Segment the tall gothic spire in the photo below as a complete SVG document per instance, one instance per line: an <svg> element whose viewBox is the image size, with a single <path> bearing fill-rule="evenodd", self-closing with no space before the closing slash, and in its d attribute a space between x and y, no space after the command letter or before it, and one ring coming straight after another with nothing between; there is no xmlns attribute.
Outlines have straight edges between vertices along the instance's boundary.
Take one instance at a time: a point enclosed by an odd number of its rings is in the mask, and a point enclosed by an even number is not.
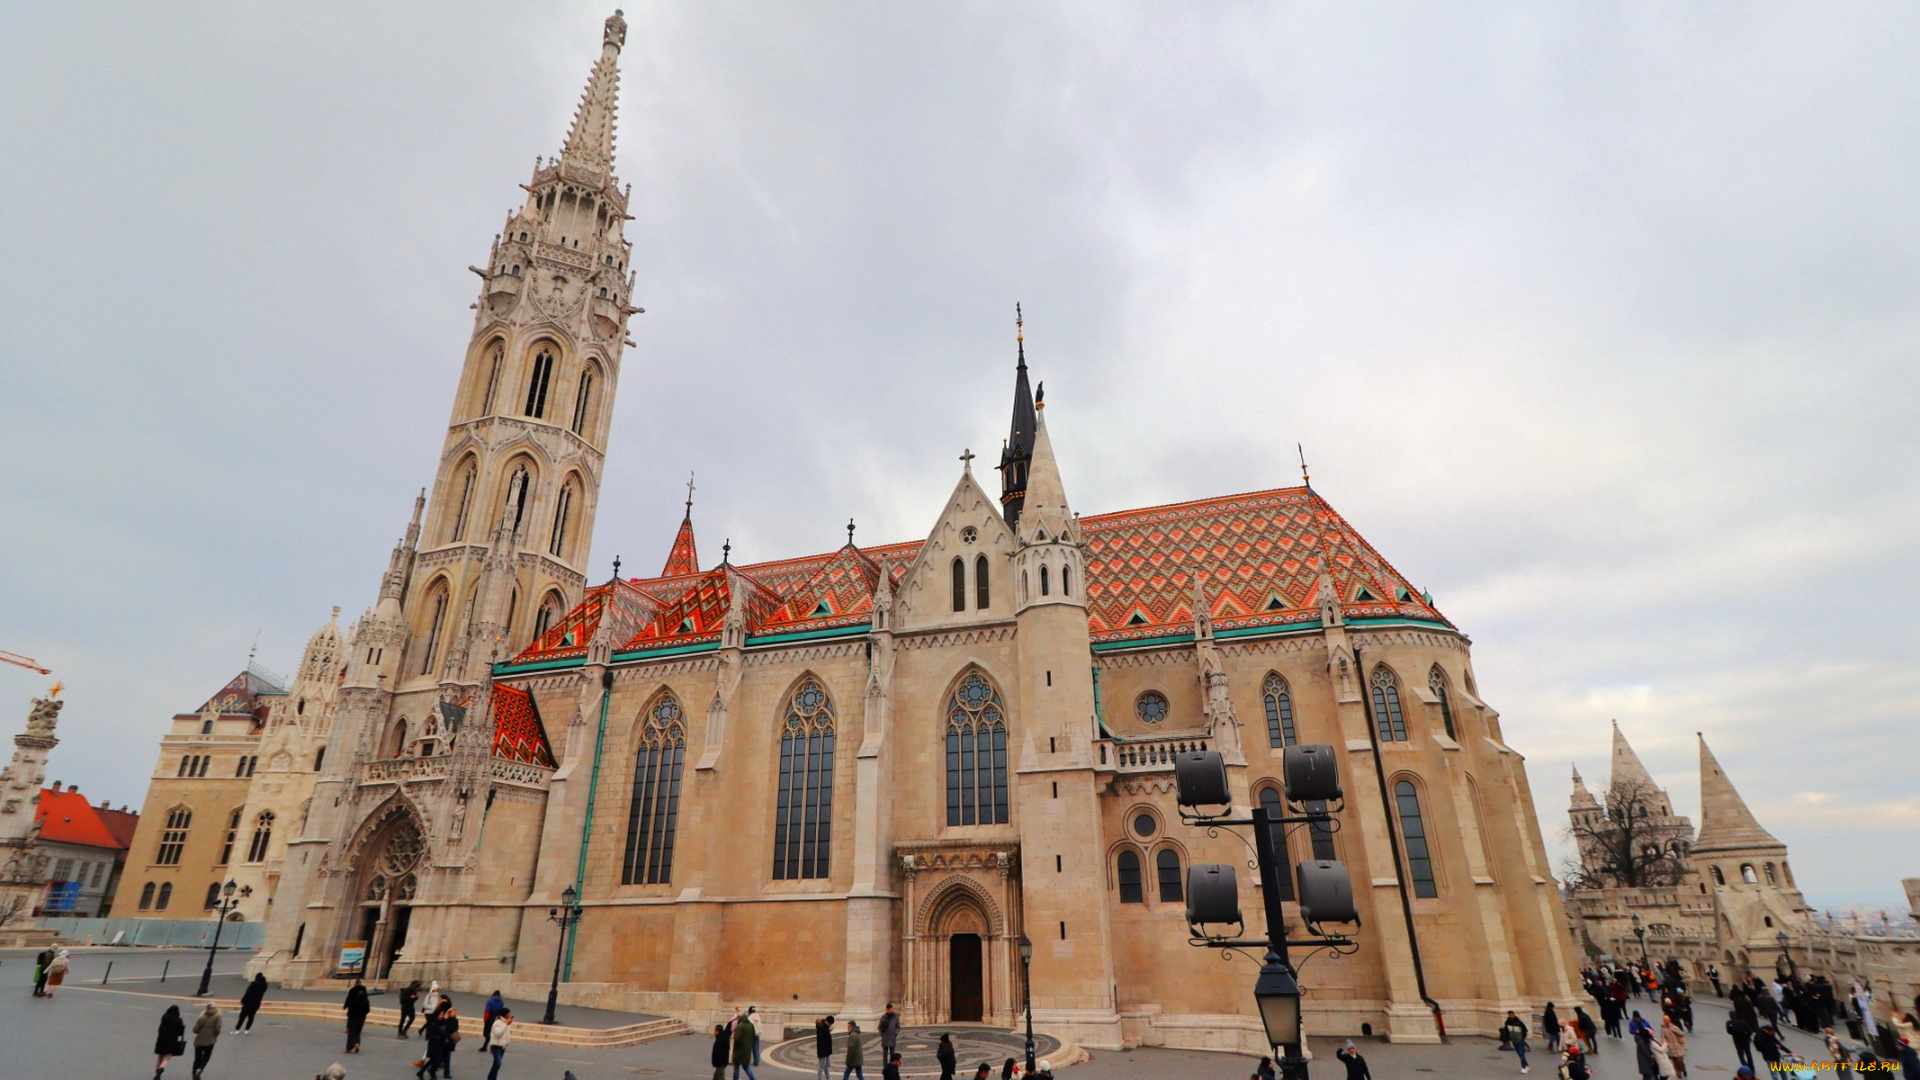
<svg viewBox="0 0 1920 1080"><path fill-rule="evenodd" d="M1009 526L1017 532L1020 515L1025 504L1037 423L1037 413L1024 356L1024 339L1023 318L1020 307L1016 303L1016 337L1018 354L1015 393L1009 437L1004 447L1001 462L1003 515Z"/></svg>
<svg viewBox="0 0 1920 1080"><path fill-rule="evenodd" d="M1637 783L1644 786L1648 795L1661 790L1627 741L1615 719L1613 726L1612 756L1609 786L1614 787L1624 783Z"/></svg>
<svg viewBox="0 0 1920 1080"><path fill-rule="evenodd" d="M590 75L561 154L561 161L583 165L610 174L613 159L619 76L618 57L625 40L627 27L622 11L617 11L605 21L602 53Z"/></svg>
<svg viewBox="0 0 1920 1080"><path fill-rule="evenodd" d="M1718 851L1782 847L1781 843L1759 823L1724 773L1703 737L1698 734L1701 798L1701 822L1698 836L1693 846L1695 851Z"/></svg>
<svg viewBox="0 0 1920 1080"><path fill-rule="evenodd" d="M690 479L688 486L689 493L685 512L661 575L663 577L697 573L699 569L694 531L690 518L693 485Z"/></svg>

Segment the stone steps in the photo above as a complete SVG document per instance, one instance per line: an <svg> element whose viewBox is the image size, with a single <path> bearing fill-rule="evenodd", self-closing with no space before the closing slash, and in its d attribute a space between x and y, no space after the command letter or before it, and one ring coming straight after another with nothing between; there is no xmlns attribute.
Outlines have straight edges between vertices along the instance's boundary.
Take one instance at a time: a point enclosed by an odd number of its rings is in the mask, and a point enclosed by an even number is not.
<svg viewBox="0 0 1920 1080"><path fill-rule="evenodd" d="M531 1020L516 1020L513 1037L515 1043L593 1048L624 1048L690 1033L690 1029L681 1020L664 1018L602 1029L540 1024ZM316 1001L268 999L261 1006L260 1015L336 1023L344 1027L344 1011L340 1005ZM369 1033L384 1030L390 1032L398 1026L400 1014L396 1007L376 1007L369 1013L366 1026ZM479 1040L478 1017L461 1014L463 1040ZM222 1000L218 1003L229 1020L238 1015L239 1003L235 1000Z"/></svg>

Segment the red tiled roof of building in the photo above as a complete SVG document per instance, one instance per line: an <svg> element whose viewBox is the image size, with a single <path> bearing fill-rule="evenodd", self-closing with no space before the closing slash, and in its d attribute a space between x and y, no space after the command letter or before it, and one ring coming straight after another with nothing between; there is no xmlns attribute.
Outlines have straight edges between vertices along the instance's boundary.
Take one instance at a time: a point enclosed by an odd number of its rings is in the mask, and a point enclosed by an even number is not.
<svg viewBox="0 0 1920 1080"><path fill-rule="evenodd" d="M553 768L555 763L546 732L531 694L523 690L502 684L493 687L492 704L495 726L493 756L507 760Z"/></svg>
<svg viewBox="0 0 1920 1080"><path fill-rule="evenodd" d="M135 812L123 809L117 810L96 806L95 812L122 848L129 848L137 830L140 814Z"/></svg>
<svg viewBox="0 0 1920 1080"><path fill-rule="evenodd" d="M42 788L36 811L36 820L40 822L40 836L48 841L113 850L126 850L131 838L130 831L124 839L102 819L99 810L77 791Z"/></svg>
<svg viewBox="0 0 1920 1080"><path fill-rule="evenodd" d="M1319 575L1326 572L1346 618L1401 617L1451 624L1315 491L1296 486L1083 517L1080 522L1086 554L1089 629L1096 644L1175 636L1192 631L1191 598L1196 577L1210 600L1216 631L1315 623L1320 618L1316 595ZM748 603L749 632L758 637L866 623L878 572L898 578L920 551L920 541L862 549L848 545L834 552L662 578L625 580L590 589L583 603L514 659L525 662L582 655L605 610L614 609L616 650L651 648L716 639L736 581L753 591Z"/></svg>

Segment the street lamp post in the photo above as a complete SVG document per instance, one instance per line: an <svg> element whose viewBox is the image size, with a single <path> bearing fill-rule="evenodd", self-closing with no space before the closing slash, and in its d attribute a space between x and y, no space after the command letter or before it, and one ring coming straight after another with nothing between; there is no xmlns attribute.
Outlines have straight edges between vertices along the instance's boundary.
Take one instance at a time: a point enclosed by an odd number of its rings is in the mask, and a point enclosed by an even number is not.
<svg viewBox="0 0 1920 1080"><path fill-rule="evenodd" d="M1026 1036L1025 1045L1027 1074L1032 1075L1036 1070L1036 1056L1031 993L1031 962L1033 947L1031 940L1023 933L1018 942L1018 950L1023 966L1023 982L1026 1017Z"/></svg>
<svg viewBox="0 0 1920 1080"><path fill-rule="evenodd" d="M1781 951L1781 955L1788 967L1788 979L1797 978L1797 970L1789 950L1790 936L1785 930L1781 930L1775 935Z"/></svg>
<svg viewBox="0 0 1920 1080"><path fill-rule="evenodd" d="M559 925L560 930L552 981L547 999L545 1015L541 1022L545 1025L556 1025L555 1011L557 1003L557 989L569 931L580 919L583 913L578 903L578 894L574 887L570 886L561 893L562 906L549 910L549 920Z"/></svg>
<svg viewBox="0 0 1920 1080"><path fill-rule="evenodd" d="M1632 918L1633 933L1638 937L1642 961L1642 971L1644 972L1650 965L1645 943L1646 935L1646 930L1639 915L1635 914Z"/></svg>
<svg viewBox="0 0 1920 1080"><path fill-rule="evenodd" d="M237 906L239 901L234 898L238 888L236 883L230 880L220 889L220 898L216 909L217 915L215 934L209 949L209 955L195 996L206 996L209 992L210 981L213 973L213 966L221 934L227 914Z"/></svg>

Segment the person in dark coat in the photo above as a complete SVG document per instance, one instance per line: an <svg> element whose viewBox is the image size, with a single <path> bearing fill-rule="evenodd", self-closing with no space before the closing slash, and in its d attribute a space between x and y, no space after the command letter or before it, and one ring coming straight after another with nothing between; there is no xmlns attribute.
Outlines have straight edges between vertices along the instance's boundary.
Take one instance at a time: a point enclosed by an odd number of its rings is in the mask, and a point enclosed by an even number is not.
<svg viewBox="0 0 1920 1080"><path fill-rule="evenodd" d="M501 991L495 990L484 1005L482 1018L483 1040L478 1052L487 1053L492 1043L492 1030L496 1018L507 1011Z"/></svg>
<svg viewBox="0 0 1920 1080"><path fill-rule="evenodd" d="M344 1004L346 1019L346 1053L360 1053L363 1026L371 1009L368 991L357 978L347 994Z"/></svg>
<svg viewBox="0 0 1920 1080"><path fill-rule="evenodd" d="M733 1067L733 1079L737 1080L744 1069L748 1080L757 1080L753 1066L753 1055L757 1040L757 1030L750 1013L737 1017L732 1034L731 1063Z"/></svg>
<svg viewBox="0 0 1920 1080"><path fill-rule="evenodd" d="M900 1024L900 1017L894 1008L894 1004L889 1002L877 1025L878 1032L883 1050L883 1063L889 1063L896 1047Z"/></svg>
<svg viewBox="0 0 1920 1080"><path fill-rule="evenodd" d="M1561 1023L1554 1003L1550 1001L1546 1006L1542 1016L1542 1034L1549 1052L1557 1053L1560 1049L1561 1033Z"/></svg>
<svg viewBox="0 0 1920 1080"><path fill-rule="evenodd" d="M952 1043L950 1034L944 1033L939 1038L936 1056L941 1069L940 1080L955 1080L955 1072L957 1065L956 1054Z"/></svg>
<svg viewBox="0 0 1920 1080"><path fill-rule="evenodd" d="M1352 1041L1348 1040L1336 1054L1336 1058L1345 1066L1347 1080L1372 1080L1370 1070L1364 1057Z"/></svg>
<svg viewBox="0 0 1920 1080"><path fill-rule="evenodd" d="M903 1058L898 1052L887 1052L887 1060L883 1066L882 1075L882 1080L902 1080L901 1069Z"/></svg>
<svg viewBox="0 0 1920 1080"><path fill-rule="evenodd" d="M1726 1022L1725 1029L1734 1044L1737 1059L1741 1064L1751 1069L1753 1065L1751 1044L1754 1030L1737 1010Z"/></svg>
<svg viewBox="0 0 1920 1080"><path fill-rule="evenodd" d="M713 1068L712 1080L725 1080L724 1074L729 1061L730 1040L725 1025L715 1024L713 1033L714 1037L710 1054L710 1063Z"/></svg>
<svg viewBox="0 0 1920 1080"><path fill-rule="evenodd" d="M1251 1080L1276 1080L1276 1074L1274 1064L1270 1056L1262 1056L1257 1064Z"/></svg>
<svg viewBox="0 0 1920 1080"><path fill-rule="evenodd" d="M416 1020L416 1005L422 990L420 980L414 979L398 993L398 1001L400 1013L397 1036L400 1040L409 1038L409 1033Z"/></svg>
<svg viewBox="0 0 1920 1080"><path fill-rule="evenodd" d="M48 969L56 954L52 948L48 948L41 951L36 957L33 979L34 983L33 996L38 997L47 996L45 989L48 976Z"/></svg>
<svg viewBox="0 0 1920 1080"><path fill-rule="evenodd" d="M850 1076L859 1076L860 1080L864 1080L864 1036L856 1021L848 1020L846 1033L847 1045L845 1056L845 1066L841 1080L846 1080Z"/></svg>
<svg viewBox="0 0 1920 1080"><path fill-rule="evenodd" d="M1597 1028L1595 1022L1590 1015L1585 1012L1583 1007L1576 1005L1574 1025L1587 1054L1597 1056L1598 1047L1597 1040Z"/></svg>
<svg viewBox="0 0 1920 1080"><path fill-rule="evenodd" d="M185 1053L185 1024L177 1005L172 1005L167 1008L160 1021L155 1047L157 1058L155 1080L159 1080L172 1058Z"/></svg>
<svg viewBox="0 0 1920 1080"><path fill-rule="evenodd" d="M817 1065L816 1080L830 1080L831 1063L834 1047L832 1027L835 1019L831 1014L815 1022L815 1032Z"/></svg>
<svg viewBox="0 0 1920 1080"><path fill-rule="evenodd" d="M1527 1073L1530 1068L1528 1057L1528 1043L1529 1031L1526 1025L1513 1011L1509 1011L1501 1030L1504 1038L1519 1060L1521 1073Z"/></svg>
<svg viewBox="0 0 1920 1080"><path fill-rule="evenodd" d="M1763 1060L1768 1064L1770 1073L1778 1072L1777 1067L1786 1048L1784 1041L1771 1023L1760 1029L1753 1037L1753 1046L1760 1054Z"/></svg>
<svg viewBox="0 0 1920 1080"><path fill-rule="evenodd" d="M451 1002L442 997L440 1007L424 1022L423 1031L427 1045L425 1064L415 1073L419 1080L437 1079L443 1075L450 1077L451 1053L458 1037L459 1021Z"/></svg>
<svg viewBox="0 0 1920 1080"><path fill-rule="evenodd" d="M267 981L264 974L257 973L246 988L240 1000L240 1012L234 1030L234 1034L251 1033L255 1017L263 1001L268 988Z"/></svg>

